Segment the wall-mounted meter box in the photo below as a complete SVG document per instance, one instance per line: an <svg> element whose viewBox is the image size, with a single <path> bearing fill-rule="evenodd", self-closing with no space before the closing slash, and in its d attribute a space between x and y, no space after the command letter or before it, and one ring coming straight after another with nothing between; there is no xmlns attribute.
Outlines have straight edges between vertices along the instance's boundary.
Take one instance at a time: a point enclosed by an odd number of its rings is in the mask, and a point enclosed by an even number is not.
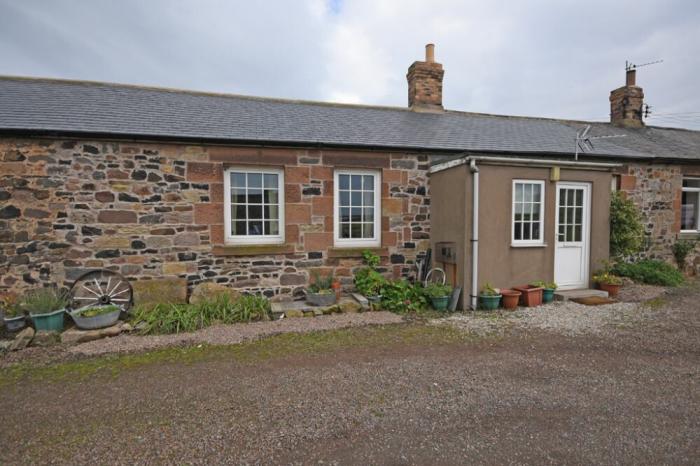
<svg viewBox="0 0 700 466"><path fill-rule="evenodd" d="M439 263L444 263L455 264L457 261L457 257L456 242L437 242L435 245L435 261Z"/></svg>

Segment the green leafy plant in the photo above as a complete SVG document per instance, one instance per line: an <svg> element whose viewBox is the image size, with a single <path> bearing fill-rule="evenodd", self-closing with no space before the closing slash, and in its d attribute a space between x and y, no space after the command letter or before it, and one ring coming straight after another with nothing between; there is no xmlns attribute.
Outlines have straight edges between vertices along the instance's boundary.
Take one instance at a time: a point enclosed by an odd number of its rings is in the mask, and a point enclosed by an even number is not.
<svg viewBox="0 0 700 466"><path fill-rule="evenodd" d="M432 298L439 298L443 297L450 296L452 292L452 286L447 284L429 283L424 289L424 293L427 297Z"/></svg>
<svg viewBox="0 0 700 466"><path fill-rule="evenodd" d="M142 333L151 334L164 334L194 331L217 323L228 324L264 320L270 320L270 307L269 302L265 297L254 295L244 295L234 301L226 294L220 294L213 298L196 304L161 304L147 307L141 306L132 310L133 320L141 329Z"/></svg>
<svg viewBox="0 0 700 466"><path fill-rule="evenodd" d="M532 282L531 285L532 286L540 288L556 290L558 286L555 282L547 282L543 280L537 280L539 281Z"/></svg>
<svg viewBox="0 0 700 466"><path fill-rule="evenodd" d="M329 294L334 292L332 288L333 282L333 272L329 273L327 276L323 277L320 274L316 269L312 273L313 281L308 288L309 292L317 294Z"/></svg>
<svg viewBox="0 0 700 466"><path fill-rule="evenodd" d="M641 215L635 204L624 196L621 192L617 191L611 195L610 214L610 252L612 257L617 258L627 257L635 254L641 251L643 245L644 229L641 220Z"/></svg>
<svg viewBox="0 0 700 466"><path fill-rule="evenodd" d="M681 271L685 269L686 261L688 254L695 249L696 242L692 240L677 240L672 246L672 251L675 259L677 263L678 267Z"/></svg>
<svg viewBox="0 0 700 466"><path fill-rule="evenodd" d="M380 261L380 257L376 254L369 250L364 250L362 253L363 260L368 267L374 269L379 265Z"/></svg>
<svg viewBox="0 0 700 466"><path fill-rule="evenodd" d="M419 312L423 310L427 305L427 301L421 286L417 284L412 284L403 279L394 281L387 281L381 290L382 297L381 304L382 308L396 313Z"/></svg>
<svg viewBox="0 0 700 466"><path fill-rule="evenodd" d="M666 286L678 286L684 283L684 277L682 273L670 264L659 260L651 260L647 259L631 263L617 263L612 268L612 272L616 275L629 278L636 282L655 285Z"/></svg>
<svg viewBox="0 0 700 466"><path fill-rule="evenodd" d="M381 293L381 288L385 285L387 281L384 276L375 269L379 264L380 260L379 256L373 253L369 250L364 250L362 254L364 262L367 266L360 269L355 273L354 282L357 290L365 296L372 297L377 296Z"/></svg>
<svg viewBox="0 0 700 466"><path fill-rule="evenodd" d="M9 318L16 317L23 313L18 297L15 293L8 292L0 295L0 308L4 313L5 316Z"/></svg>
<svg viewBox="0 0 700 466"><path fill-rule="evenodd" d="M592 278L595 283L610 285L622 285L622 279L618 276L606 271L601 271L601 272L594 274Z"/></svg>
<svg viewBox="0 0 700 466"><path fill-rule="evenodd" d="M488 282L486 283L485 283L481 290L481 295L484 296L497 296L501 293L496 289Z"/></svg>
<svg viewBox="0 0 700 466"><path fill-rule="evenodd" d="M95 317L100 315L107 314L120 310L119 306L113 305L108 305L104 306L99 306L91 307L79 310L77 314L82 317Z"/></svg>
<svg viewBox="0 0 700 466"><path fill-rule="evenodd" d="M33 290L24 295L20 305L22 309L33 315L50 313L64 308L69 304L68 293L64 290L60 290L52 286Z"/></svg>

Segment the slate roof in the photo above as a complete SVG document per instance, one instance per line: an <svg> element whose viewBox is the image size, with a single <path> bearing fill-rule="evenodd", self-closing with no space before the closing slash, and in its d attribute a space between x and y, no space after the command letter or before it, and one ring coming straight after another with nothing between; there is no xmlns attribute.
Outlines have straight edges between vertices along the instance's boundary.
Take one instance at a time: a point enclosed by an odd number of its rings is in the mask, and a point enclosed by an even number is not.
<svg viewBox="0 0 700 466"><path fill-rule="evenodd" d="M524 117L501 116L450 111L438 114L420 113L401 108L334 104L195 92L104 83L33 78L0 77L0 131L5 133L79 135L223 142L344 146L371 148L416 149L428 151L533 154L573 154L575 133L587 122ZM686 159L700 159L700 131L651 127L636 130L617 128L605 123L590 123L593 127L591 135L625 134L627 137L597 141L590 155L599 156Z"/></svg>

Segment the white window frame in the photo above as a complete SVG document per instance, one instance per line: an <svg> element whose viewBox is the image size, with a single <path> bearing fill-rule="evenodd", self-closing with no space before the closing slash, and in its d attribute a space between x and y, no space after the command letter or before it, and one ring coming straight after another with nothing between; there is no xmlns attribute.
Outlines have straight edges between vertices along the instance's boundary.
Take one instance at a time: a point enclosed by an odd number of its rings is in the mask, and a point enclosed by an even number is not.
<svg viewBox="0 0 700 466"><path fill-rule="evenodd" d="M682 233L700 233L700 187L696 188L692 187L682 187L682 192L689 192L698 193L698 201L696 216L696 229L681 229ZM682 180L687 180L700 181L700 178L696 177L683 177ZM682 197L681 199L681 216L682 214Z"/></svg>
<svg viewBox="0 0 700 466"><path fill-rule="evenodd" d="M375 247L381 247L381 241L381 171L374 170L348 169L336 169L334 172L334 191L333 195L334 213L334 244L337 247L350 248ZM347 238L340 238L339 175L372 175L374 179L374 237L365 239Z"/></svg>
<svg viewBox="0 0 700 466"><path fill-rule="evenodd" d="M264 167L229 167L224 170L224 224L225 243L233 245L256 245L283 244L285 241L285 211L284 170L282 169ZM277 235L233 235L231 221L231 172L249 173L273 174L278 175L278 186L279 206L278 210L279 218L279 226Z"/></svg>
<svg viewBox="0 0 700 466"><path fill-rule="evenodd" d="M512 182L511 197L511 245L515 247L532 247L545 246L544 238L545 236L545 217L544 219L546 198L545 195L545 182L541 180L514 179ZM538 240L515 240L515 221L516 185L521 184L539 185L541 189L540 212L539 211L540 237Z"/></svg>

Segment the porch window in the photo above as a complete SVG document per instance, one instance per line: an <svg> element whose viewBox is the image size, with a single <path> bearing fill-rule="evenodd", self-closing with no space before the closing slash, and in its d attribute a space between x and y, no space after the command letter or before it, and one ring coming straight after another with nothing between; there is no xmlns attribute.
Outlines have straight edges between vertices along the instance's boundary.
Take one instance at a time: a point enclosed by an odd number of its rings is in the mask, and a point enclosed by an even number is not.
<svg viewBox="0 0 700 466"><path fill-rule="evenodd" d="M381 245L380 196L380 173L375 171L347 170L336 170L334 174L334 242L337 247L377 247Z"/></svg>
<svg viewBox="0 0 700 466"><path fill-rule="evenodd" d="M682 183L681 219L681 231L696 232L700 230L700 178L685 178Z"/></svg>
<svg viewBox="0 0 700 466"><path fill-rule="evenodd" d="M543 234L544 216L544 181L514 180L513 183L512 230L512 244L515 246L536 246L544 244Z"/></svg>
<svg viewBox="0 0 700 466"><path fill-rule="evenodd" d="M272 169L231 168L225 171L224 179L225 234L227 243L238 244L276 244L284 242L284 174L282 170Z"/></svg>

